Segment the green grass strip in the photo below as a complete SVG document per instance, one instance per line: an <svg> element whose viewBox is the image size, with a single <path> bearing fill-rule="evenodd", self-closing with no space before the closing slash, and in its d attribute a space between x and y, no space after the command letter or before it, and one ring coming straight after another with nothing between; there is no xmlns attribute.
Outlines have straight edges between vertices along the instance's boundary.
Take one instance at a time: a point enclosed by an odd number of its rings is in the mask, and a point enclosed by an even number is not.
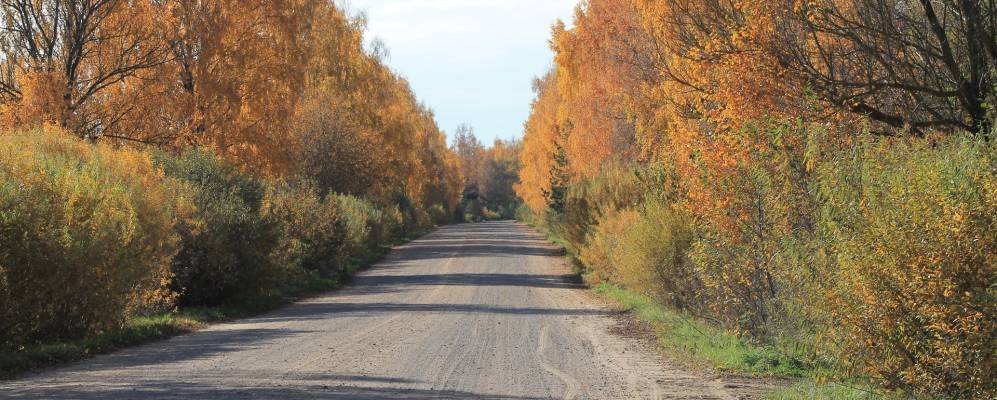
<svg viewBox="0 0 997 400"><path fill-rule="evenodd" d="M603 283L596 288L596 292L623 305L641 321L650 325L656 333L660 344L670 355L684 362L696 365L706 365L718 372L755 376L802 377L810 373L810 366L799 358L788 355L771 347L751 344L730 333L658 304L646 296L609 284Z"/></svg>
<svg viewBox="0 0 997 400"><path fill-rule="evenodd" d="M765 397L770 400L810 399L821 400L885 400L893 397L879 393L871 386L854 379L848 379L840 376L831 369L804 361L804 357L791 354L778 348L750 343L724 330L656 303L647 296L606 283L596 286L595 291L604 297L622 305L638 319L652 327L661 346L671 358L684 364L696 367L706 366L722 374L733 374L743 376L775 377L796 379L796 383L788 387L777 389Z"/></svg>

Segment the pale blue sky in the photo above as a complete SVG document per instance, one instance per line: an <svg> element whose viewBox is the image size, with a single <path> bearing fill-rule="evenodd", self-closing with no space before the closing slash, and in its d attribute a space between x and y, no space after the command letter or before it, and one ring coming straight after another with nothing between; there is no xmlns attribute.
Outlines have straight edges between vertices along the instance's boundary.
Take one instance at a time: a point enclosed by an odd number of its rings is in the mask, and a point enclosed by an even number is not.
<svg viewBox="0 0 997 400"><path fill-rule="evenodd" d="M578 0L350 0L341 2L354 11L363 11L368 15L369 27L368 37L381 40L389 51L388 65L410 81L416 95L434 111L441 128L451 136L458 124L467 123L474 127L478 137L488 145L496 138L520 137L533 95L531 87L533 78L544 74L551 64L552 55L548 45L551 25L559 18L569 24Z"/></svg>

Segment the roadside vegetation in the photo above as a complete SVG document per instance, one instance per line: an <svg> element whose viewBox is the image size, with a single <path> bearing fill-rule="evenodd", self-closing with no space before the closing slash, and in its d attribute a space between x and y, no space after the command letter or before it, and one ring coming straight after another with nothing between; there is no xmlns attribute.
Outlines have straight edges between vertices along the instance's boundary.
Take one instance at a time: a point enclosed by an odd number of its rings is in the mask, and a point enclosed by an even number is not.
<svg viewBox="0 0 997 400"><path fill-rule="evenodd" d="M0 372L5 375L198 329L208 322L260 313L305 295L338 287L359 269L382 256L391 245L428 231L437 222L418 210L387 206L349 195L321 195L309 184L256 178L242 173L207 150L190 150L176 156L156 150L138 151L101 144L92 145L60 132L29 131L5 134L0 142L0 204L4 205L0 221L4 234L0 239L3 350L0 354Z"/></svg>
<svg viewBox="0 0 997 400"><path fill-rule="evenodd" d="M839 399L856 400L893 399L894 397L880 392L864 378L847 378L827 360L813 360L810 353L799 349L780 348L751 341L700 318L678 311L637 292L607 283L602 283L594 288L598 294L623 306L642 323L647 324L656 334L660 346L672 360L694 369L706 368L716 374L768 378L786 378L800 381L766 395L765 399L801 399L832 400Z"/></svg>
<svg viewBox="0 0 997 400"><path fill-rule="evenodd" d="M332 3L322 0L162 2L48 0L0 4L6 28L0 35L0 190L0 376L190 331L212 321L260 313L305 295L339 286L358 270L384 254L387 247L463 217L459 209L464 183L458 160L429 111L412 94L406 82L383 64L383 50L365 45L363 16L349 16Z"/></svg>
<svg viewBox="0 0 997 400"><path fill-rule="evenodd" d="M663 305L640 293L607 283L602 283L594 288L597 293L620 304L630 311L638 320L649 325L657 335L661 346L667 350L672 359L694 367L706 366L718 373L759 376L803 377L816 367L798 355L789 354L773 348L751 343L732 333Z"/></svg>
<svg viewBox="0 0 997 400"><path fill-rule="evenodd" d="M553 29L554 68L536 83L532 114L526 122L517 192L526 204L516 213L565 246L579 272L605 295L626 305L658 332L662 345L679 359L696 360L722 373L792 377L800 383L772 398L914 398L989 399L997 396L993 371L997 364L997 151L994 126L997 54L990 52L997 30L988 22L997 12L992 2L909 1L751 2L694 1L590 0L579 5L572 24L557 23Z"/></svg>
<svg viewBox="0 0 997 400"><path fill-rule="evenodd" d="M507 140L496 139L491 147L487 147L478 140L472 127L462 124L455 133L453 147L464 175L463 191L457 217L466 222L477 222L487 220L508 220L515 219L515 214L522 202L513 189L519 178L518 174L521 167L519 157L523 144L517 140Z"/></svg>

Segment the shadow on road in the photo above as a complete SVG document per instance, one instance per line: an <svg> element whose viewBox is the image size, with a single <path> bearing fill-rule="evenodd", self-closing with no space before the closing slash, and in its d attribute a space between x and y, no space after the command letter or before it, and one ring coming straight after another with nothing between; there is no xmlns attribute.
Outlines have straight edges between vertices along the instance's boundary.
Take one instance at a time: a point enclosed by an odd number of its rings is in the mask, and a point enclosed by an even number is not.
<svg viewBox="0 0 997 400"><path fill-rule="evenodd" d="M532 232L521 229L515 221L500 221L483 223L463 224L448 227L398 249L395 253L384 265L391 266L396 262L446 258L541 256L564 256L564 250L552 245L542 237Z"/></svg>
<svg viewBox="0 0 997 400"><path fill-rule="evenodd" d="M200 359L207 359L222 354L250 349L266 345L274 340L311 333L307 331L289 329L244 329L211 330L198 332L194 334L179 337L147 346L143 351L123 351L104 357L94 359L86 363L89 368L94 370L127 368L148 365L158 365Z"/></svg>
<svg viewBox="0 0 997 400"><path fill-rule="evenodd" d="M465 286L506 286L544 288L580 288L580 283L571 280L572 275L534 275L487 273L454 273L450 274L386 275L373 275L358 277L353 280L354 292L361 292L368 287L377 288L384 288L388 286L416 286L420 285Z"/></svg>
<svg viewBox="0 0 997 400"><path fill-rule="evenodd" d="M594 309L580 309L497 307L472 304L431 304L365 303L321 302L300 304L278 315L253 319L259 322L284 322L333 318L337 316L369 317L382 313L412 312L423 313L446 313L523 315L527 316L540 315L576 316L581 315L612 315L616 313Z"/></svg>
<svg viewBox="0 0 997 400"><path fill-rule="evenodd" d="M520 257L507 261L516 265L529 261L526 257L555 257L563 254L561 250L513 222L495 222L447 227L424 238L397 249L369 272L354 279L349 288L340 293L292 305L269 314L94 359L55 372L55 380L39 377L36 384L0 385L0 398L37 399L290 399L303 398L328 399L533 399L529 397L498 396L456 391L426 390L425 385L400 378L359 375L297 374L292 371L275 371L268 368L241 371L205 369L185 378L183 374L168 376L149 374L146 368L193 360L222 358L225 353L249 352L301 335L314 335L322 332L291 329L294 321L329 320L332 326L357 320L336 321L337 317L362 318L394 313L497 314L531 316L555 315L559 316L604 315L608 312L595 309L517 307L480 304L427 304L378 294L419 290L424 287L440 286L518 287L556 289L579 289L583 287L571 275L533 274L520 268L510 268L510 273L449 272L444 268L438 273L428 273L423 269L406 267L421 261L453 258L467 267L477 262L474 257ZM409 386L423 389L382 388L377 386ZM284 385L266 384L275 380ZM269 329L261 329L256 324L264 324ZM113 377L103 374L115 370ZM442 261L429 264L443 265ZM305 337L293 340L311 340Z"/></svg>
<svg viewBox="0 0 997 400"><path fill-rule="evenodd" d="M378 388L362 385L370 380L362 376L363 379L338 379L346 383L334 385L307 384L288 387L258 385L252 386L228 387L186 383L180 383L173 381L148 381L134 382L114 387L102 386L98 388L92 388L76 386L61 388L29 388L10 393L15 398L29 400L53 399L74 400L136 399L175 400L182 399L235 399L244 400L267 399L322 399L329 400L350 399L365 400L398 399L469 399L480 400L503 399L523 400L540 399L539 397L520 397L504 395L490 395L460 391L412 389Z"/></svg>

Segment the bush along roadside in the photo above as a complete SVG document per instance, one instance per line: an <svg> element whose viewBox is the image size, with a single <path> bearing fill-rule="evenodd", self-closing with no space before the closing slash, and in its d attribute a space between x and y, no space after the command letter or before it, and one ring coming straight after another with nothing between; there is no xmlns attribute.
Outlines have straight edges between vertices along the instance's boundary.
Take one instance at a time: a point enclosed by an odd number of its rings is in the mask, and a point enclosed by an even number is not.
<svg viewBox="0 0 997 400"><path fill-rule="evenodd" d="M301 297L336 288L356 272L383 256L391 246L428 232L439 222L404 198L385 204L353 196L319 192L309 181L257 178L239 171L209 151L191 149L177 155L90 144L52 129L0 134L0 378L198 329L210 322L262 313Z"/></svg>
<svg viewBox="0 0 997 400"><path fill-rule="evenodd" d="M666 165L610 165L592 179L553 179L544 210L520 209L518 215L567 248L578 271L603 294L626 305L654 327L663 346L680 359L690 359L724 373L798 378L799 384L773 394L773 398L993 398L997 390L991 372L997 364L994 280L997 276L997 180L994 143L965 135L928 140L866 138L838 146L819 146L820 128L761 123L740 133L745 141L757 144L744 154L748 162L730 164L722 175L703 168L697 181L679 181ZM707 203L692 195L700 191L717 200Z"/></svg>
<svg viewBox="0 0 997 400"><path fill-rule="evenodd" d="M814 358L812 352L800 347L794 348L761 344L722 328L713 321L684 312L642 293L608 282L592 283L591 271L586 271L585 264L569 252L567 258L598 295L620 306L653 331L660 347L670 360L695 370L703 370L723 376L755 377L765 379L771 378L786 382L766 395L765 399L774 400L806 399L845 400L890 400L902 398L884 393L866 378L848 376L835 366L832 360ZM545 233L552 242L563 246L565 241L545 228L528 210L520 210L518 219Z"/></svg>

